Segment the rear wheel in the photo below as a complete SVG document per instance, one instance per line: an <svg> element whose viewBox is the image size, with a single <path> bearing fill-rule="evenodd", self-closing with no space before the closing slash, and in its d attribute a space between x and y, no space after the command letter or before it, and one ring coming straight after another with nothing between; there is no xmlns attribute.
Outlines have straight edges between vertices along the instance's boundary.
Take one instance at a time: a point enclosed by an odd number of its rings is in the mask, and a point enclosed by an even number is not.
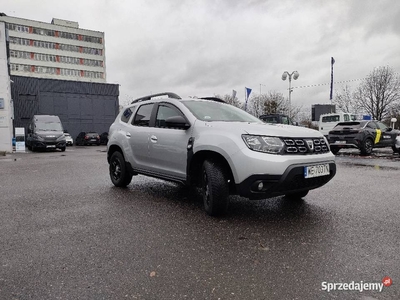
<svg viewBox="0 0 400 300"><path fill-rule="evenodd" d="M360 151L361 149L361 155L371 155L373 148L373 144L374 146L372 139L368 138L366 139L365 139L361 146Z"/></svg>
<svg viewBox="0 0 400 300"><path fill-rule="evenodd" d="M228 198L229 194L229 190L228 186L226 173L221 165L215 162L210 160L206 160L203 164L202 171L202 193L205 210L209 215L213 216L217 216L223 214L227 209L229 201Z"/></svg>
<svg viewBox="0 0 400 300"><path fill-rule="evenodd" d="M290 193L285 195L285 197L291 200L300 200L307 195L309 191L307 190L305 191L294 193Z"/></svg>
<svg viewBox="0 0 400 300"><path fill-rule="evenodd" d="M125 187L131 182L132 176L127 169L125 161L123 156L121 152L116 151L112 155L110 159L109 170L110 177L113 184L118 187Z"/></svg>

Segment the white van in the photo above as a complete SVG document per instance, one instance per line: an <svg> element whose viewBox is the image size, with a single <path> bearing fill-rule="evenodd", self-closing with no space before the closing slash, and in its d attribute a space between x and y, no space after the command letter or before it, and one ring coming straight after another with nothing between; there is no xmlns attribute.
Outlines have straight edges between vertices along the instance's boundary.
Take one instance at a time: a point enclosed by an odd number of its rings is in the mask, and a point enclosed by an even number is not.
<svg viewBox="0 0 400 300"><path fill-rule="evenodd" d="M327 137L329 132L330 131L340 122L344 122L353 121L357 120L357 115L349 113L337 112L339 113L332 113L324 114L320 115L319 124L319 130L323 135Z"/></svg>

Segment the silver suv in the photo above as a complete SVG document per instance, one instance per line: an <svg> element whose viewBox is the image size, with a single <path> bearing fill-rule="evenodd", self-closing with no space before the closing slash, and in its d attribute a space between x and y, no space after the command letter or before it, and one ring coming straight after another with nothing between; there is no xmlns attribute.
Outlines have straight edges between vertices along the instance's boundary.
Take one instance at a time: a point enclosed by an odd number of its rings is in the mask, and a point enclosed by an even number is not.
<svg viewBox="0 0 400 300"><path fill-rule="evenodd" d="M296 200L306 196L309 191L325 184L333 178L336 172L335 159L324 136L317 131L301 127L279 124L267 124L240 109L225 103L219 98L183 99L173 93L162 93L148 96L135 100L121 111L109 130L109 139L107 147L107 156L111 181L118 187L125 187L131 182L132 176L140 174L190 185L201 187L205 210L210 215L220 215L227 209L230 193L253 199L261 199L284 195L288 198ZM159 98L163 95L168 98Z"/></svg>

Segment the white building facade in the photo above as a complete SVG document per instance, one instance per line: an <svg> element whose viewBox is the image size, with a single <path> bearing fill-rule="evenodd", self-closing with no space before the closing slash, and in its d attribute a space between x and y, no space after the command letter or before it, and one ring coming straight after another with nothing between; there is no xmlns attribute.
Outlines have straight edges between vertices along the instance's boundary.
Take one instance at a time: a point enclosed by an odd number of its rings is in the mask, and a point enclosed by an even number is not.
<svg viewBox="0 0 400 300"><path fill-rule="evenodd" d="M10 75L34 77L41 78L67 80L89 82L106 83L106 77L105 50L104 32L93 31L79 28L78 22L55 19L50 23L36 21L7 16L4 14L0 14L0 22L3 22L8 30Z"/></svg>
<svg viewBox="0 0 400 300"><path fill-rule="evenodd" d="M13 122L13 106L11 98L10 77L7 70L8 60L7 62L6 41L6 31L4 23L0 22L0 152L12 152Z"/></svg>

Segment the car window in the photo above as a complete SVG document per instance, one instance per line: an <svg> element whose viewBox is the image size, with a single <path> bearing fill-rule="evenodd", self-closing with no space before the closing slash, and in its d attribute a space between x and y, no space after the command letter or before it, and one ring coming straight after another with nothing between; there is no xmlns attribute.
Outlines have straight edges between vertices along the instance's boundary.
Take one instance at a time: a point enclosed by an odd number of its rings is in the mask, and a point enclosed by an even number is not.
<svg viewBox="0 0 400 300"><path fill-rule="evenodd" d="M191 112L197 119L204 121L215 121L238 122L248 122L263 123L261 120L240 109L228 104L224 103L205 100L192 101L181 101Z"/></svg>
<svg viewBox="0 0 400 300"><path fill-rule="evenodd" d="M377 129L377 127L375 123L373 122L367 122L369 123L365 126L368 128L375 129Z"/></svg>
<svg viewBox="0 0 400 300"><path fill-rule="evenodd" d="M384 124L380 122L376 122L377 127L383 131L386 131L387 130L387 126Z"/></svg>
<svg viewBox="0 0 400 300"><path fill-rule="evenodd" d="M322 122L339 122L340 120L340 116L338 115L330 115L332 116L328 116L322 117Z"/></svg>
<svg viewBox="0 0 400 300"><path fill-rule="evenodd" d="M131 108L127 108L123 113L121 116L121 121L127 123L129 120L133 112L133 107Z"/></svg>
<svg viewBox="0 0 400 300"><path fill-rule="evenodd" d="M132 124L136 126L149 126L150 119L151 115L152 109L154 105L153 103L149 104L146 104L139 107L135 116L133 120Z"/></svg>
<svg viewBox="0 0 400 300"><path fill-rule="evenodd" d="M159 104L156 120L156 127L165 128L166 126L165 122L167 118L176 116L180 116L184 117L184 116L180 111L178 108L161 104L160 106Z"/></svg>

